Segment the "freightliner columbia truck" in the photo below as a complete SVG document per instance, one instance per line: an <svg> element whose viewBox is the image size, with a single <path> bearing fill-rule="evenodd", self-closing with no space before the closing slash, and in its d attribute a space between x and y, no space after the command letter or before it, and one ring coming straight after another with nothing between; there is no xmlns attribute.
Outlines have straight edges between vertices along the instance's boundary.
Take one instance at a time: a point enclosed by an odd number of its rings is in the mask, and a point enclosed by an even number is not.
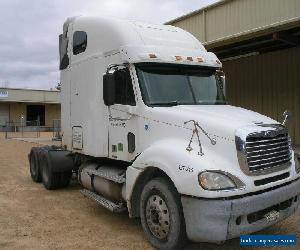
<svg viewBox="0 0 300 250"><path fill-rule="evenodd" d="M197 39L182 29L167 25L154 25L131 21L96 17L74 17L66 20L63 26L63 33L59 36L61 92L62 147L49 146L32 149L29 155L30 170L33 181L40 182L49 190L66 187L76 173L84 195L113 212L128 211L129 218L140 218L144 232L152 245L160 249L179 249L186 241L218 243L271 226L293 214L299 205L300 179L300 167L292 149L291 142L286 126L287 112L282 123L257 113L241 108L228 105L225 99L225 79L220 60L212 53L207 51Z"/></svg>

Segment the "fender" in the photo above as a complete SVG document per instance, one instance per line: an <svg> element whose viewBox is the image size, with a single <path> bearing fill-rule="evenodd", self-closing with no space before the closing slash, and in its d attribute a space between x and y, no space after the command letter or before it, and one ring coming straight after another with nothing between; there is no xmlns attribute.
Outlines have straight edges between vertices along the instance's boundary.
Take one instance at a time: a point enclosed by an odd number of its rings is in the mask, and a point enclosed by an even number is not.
<svg viewBox="0 0 300 250"><path fill-rule="evenodd" d="M245 189L237 189L230 192L224 191L213 192L205 190L199 185L198 177L199 173L205 170L218 170L221 166L233 175L238 176L245 183L250 184L246 182L246 176L240 173L240 169L237 160L234 142L229 142L226 140L218 139L216 145L212 145L208 143L203 143L204 156L198 155L198 149L196 144L192 144L193 150L187 152L188 140L168 138L168 139L158 141L150 146L140 154L130 167L128 167L126 174L126 197L128 208L131 206L132 196L138 182L145 172L147 173L148 169L155 168L161 171L161 174L168 176L173 183L179 194L184 195L202 198L208 198L227 197L233 195L242 195L248 191ZM138 185L145 185L145 179L143 183ZM232 155L232 158L228 158L228 155ZM145 178L147 182L149 179Z"/></svg>
<svg viewBox="0 0 300 250"><path fill-rule="evenodd" d="M40 149L38 153L40 158L42 154L48 154L48 164L52 171L55 172L60 172L71 171L77 169L74 164L73 157L71 156L71 152L60 147L54 146L46 146L38 148Z"/></svg>
<svg viewBox="0 0 300 250"><path fill-rule="evenodd" d="M130 167L129 166L126 172L126 198L128 207L130 211L132 199L136 199L136 197L132 197L134 191L139 180L147 170L155 168L162 173L159 174L165 174L173 183L180 195L191 195L200 196L202 189L199 185L198 180L199 166L203 168L210 168L208 159L204 156L199 157L196 152L189 152L186 150L187 142L182 140L174 139L167 139L165 140L160 140L153 144L140 154ZM145 186L145 183L141 184ZM198 166L196 169L195 166Z"/></svg>

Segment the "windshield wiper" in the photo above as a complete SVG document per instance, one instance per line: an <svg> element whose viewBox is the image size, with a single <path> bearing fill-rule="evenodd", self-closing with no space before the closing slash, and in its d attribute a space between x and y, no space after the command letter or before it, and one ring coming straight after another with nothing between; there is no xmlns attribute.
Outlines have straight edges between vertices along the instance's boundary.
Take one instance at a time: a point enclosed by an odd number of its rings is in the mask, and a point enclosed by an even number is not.
<svg viewBox="0 0 300 250"><path fill-rule="evenodd" d="M149 105L154 106L174 106L181 105L177 102L179 101L172 101L168 102L150 102Z"/></svg>

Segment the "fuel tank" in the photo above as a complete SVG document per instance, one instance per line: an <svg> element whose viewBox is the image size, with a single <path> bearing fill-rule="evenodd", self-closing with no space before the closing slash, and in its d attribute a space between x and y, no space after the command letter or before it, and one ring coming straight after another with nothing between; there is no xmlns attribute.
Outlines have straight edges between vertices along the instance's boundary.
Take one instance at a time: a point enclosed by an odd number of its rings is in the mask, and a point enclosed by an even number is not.
<svg viewBox="0 0 300 250"><path fill-rule="evenodd" d="M78 178L80 183L83 187L104 197L116 203L121 202L119 201L125 200L124 194L125 188L125 169L119 167L111 166L102 166L96 163L84 163L79 169L79 173Z"/></svg>

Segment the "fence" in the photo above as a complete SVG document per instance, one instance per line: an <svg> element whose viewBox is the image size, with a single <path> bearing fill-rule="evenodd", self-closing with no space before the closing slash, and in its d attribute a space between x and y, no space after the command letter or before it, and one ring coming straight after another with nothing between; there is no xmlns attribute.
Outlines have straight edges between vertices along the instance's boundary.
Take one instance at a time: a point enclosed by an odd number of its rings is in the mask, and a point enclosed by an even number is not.
<svg viewBox="0 0 300 250"><path fill-rule="evenodd" d="M15 138L36 138L40 137L40 124L39 120L35 120L37 121L11 122L7 122L5 128L5 137L6 139Z"/></svg>
<svg viewBox="0 0 300 250"><path fill-rule="evenodd" d="M53 120L53 140L55 140L60 141L61 139L61 120L57 119Z"/></svg>
<svg viewBox="0 0 300 250"><path fill-rule="evenodd" d="M52 140L59 141L61 141L61 120L57 119L56 118L53 122L52 127L50 126L40 126L40 124L39 120L22 122L7 122L5 126L0 129L5 132L5 137L6 139L17 138L37 138L41 137L41 132L48 132L48 133L43 134L42 137L49 138L49 133L51 134L52 131Z"/></svg>

